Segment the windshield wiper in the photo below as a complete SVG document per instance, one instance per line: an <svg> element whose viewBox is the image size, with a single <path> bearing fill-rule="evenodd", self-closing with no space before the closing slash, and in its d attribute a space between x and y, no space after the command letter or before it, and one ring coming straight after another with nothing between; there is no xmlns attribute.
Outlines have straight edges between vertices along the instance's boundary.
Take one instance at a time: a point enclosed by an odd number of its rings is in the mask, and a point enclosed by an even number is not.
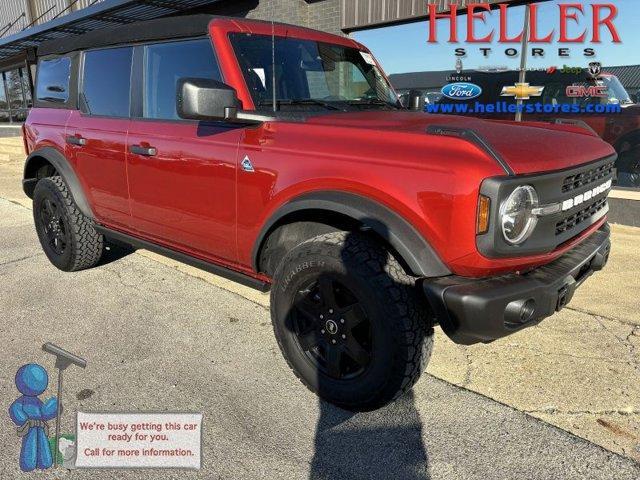
<svg viewBox="0 0 640 480"><path fill-rule="evenodd" d="M275 104L284 105L318 105L330 110L342 110L337 106L331 104L331 103L316 99L308 98L303 99L277 99ZM273 106L273 101L269 99L264 99L266 100L262 100L257 104L260 106Z"/></svg>
<svg viewBox="0 0 640 480"><path fill-rule="evenodd" d="M387 106L392 107L397 109L400 108L398 105L378 98L371 98L367 99L350 100L346 102L350 105L372 105Z"/></svg>

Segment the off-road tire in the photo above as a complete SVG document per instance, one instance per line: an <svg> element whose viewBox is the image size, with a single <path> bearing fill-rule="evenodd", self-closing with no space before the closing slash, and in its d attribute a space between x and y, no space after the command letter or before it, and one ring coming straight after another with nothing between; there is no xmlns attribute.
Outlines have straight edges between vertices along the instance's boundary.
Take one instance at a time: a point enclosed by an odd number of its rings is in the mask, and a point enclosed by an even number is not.
<svg viewBox="0 0 640 480"><path fill-rule="evenodd" d="M408 276L397 260L376 241L360 233L334 232L317 236L295 247L283 258L276 271L271 292L271 314L275 335L284 357L296 376L312 391L325 400L348 410L365 411L382 407L412 388L427 364L433 347L433 316L424 297L419 292L414 278ZM296 338L295 328L291 324L299 288L315 276L338 275L352 286L366 313L373 335L370 365L358 378L346 380L330 378L314 366Z"/></svg>
<svg viewBox="0 0 640 480"><path fill-rule="evenodd" d="M104 248L104 237L95 230L93 221L81 213L66 185L60 176L41 178L36 185L33 198L33 212L36 229L40 242L44 251L51 263L59 269L68 272L77 271L93 267L100 261ZM67 242L63 252L57 253L47 237L44 223L40 214L43 203L48 200L58 206L60 224L64 229Z"/></svg>

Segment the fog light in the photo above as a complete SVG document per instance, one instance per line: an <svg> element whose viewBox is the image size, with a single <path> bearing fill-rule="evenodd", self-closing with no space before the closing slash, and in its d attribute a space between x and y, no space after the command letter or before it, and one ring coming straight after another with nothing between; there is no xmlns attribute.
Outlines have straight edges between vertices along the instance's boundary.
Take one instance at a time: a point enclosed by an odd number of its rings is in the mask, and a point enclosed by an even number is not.
<svg viewBox="0 0 640 480"><path fill-rule="evenodd" d="M514 301L508 304L505 310L505 326L508 328L517 328L534 320L536 311L536 303L534 299L530 299L526 300L520 300Z"/></svg>
<svg viewBox="0 0 640 480"><path fill-rule="evenodd" d="M524 303L520 309L520 319L521 323L526 323L533 319L535 312L536 303L534 299L529 299Z"/></svg>

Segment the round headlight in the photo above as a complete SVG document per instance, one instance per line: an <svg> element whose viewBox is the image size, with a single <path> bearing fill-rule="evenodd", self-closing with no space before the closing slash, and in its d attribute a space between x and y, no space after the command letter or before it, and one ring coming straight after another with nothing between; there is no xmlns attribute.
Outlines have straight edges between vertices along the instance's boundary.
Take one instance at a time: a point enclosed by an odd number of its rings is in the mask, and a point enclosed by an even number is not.
<svg viewBox="0 0 640 480"><path fill-rule="evenodd" d="M520 186L515 189L501 206L500 216L503 235L506 241L512 244L519 244L525 241L532 234L537 222L537 217L532 214L532 209L538 207L538 196L534 188L530 186Z"/></svg>

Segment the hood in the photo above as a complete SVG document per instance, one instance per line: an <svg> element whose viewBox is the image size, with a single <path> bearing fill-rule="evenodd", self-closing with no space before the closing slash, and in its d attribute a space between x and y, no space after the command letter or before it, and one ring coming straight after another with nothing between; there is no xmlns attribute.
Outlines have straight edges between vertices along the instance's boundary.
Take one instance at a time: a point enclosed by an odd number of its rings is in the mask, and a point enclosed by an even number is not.
<svg viewBox="0 0 640 480"><path fill-rule="evenodd" d="M497 121L447 115L435 115L416 112L386 111L338 113L317 116L307 119L308 124L336 127L354 128L411 133L422 133L432 135L426 132L429 127L448 127L458 129L470 129L480 136L493 151L504 160L515 174L528 174L570 168L615 154L612 147L598 137L591 131L576 125L557 125L546 123Z"/></svg>

